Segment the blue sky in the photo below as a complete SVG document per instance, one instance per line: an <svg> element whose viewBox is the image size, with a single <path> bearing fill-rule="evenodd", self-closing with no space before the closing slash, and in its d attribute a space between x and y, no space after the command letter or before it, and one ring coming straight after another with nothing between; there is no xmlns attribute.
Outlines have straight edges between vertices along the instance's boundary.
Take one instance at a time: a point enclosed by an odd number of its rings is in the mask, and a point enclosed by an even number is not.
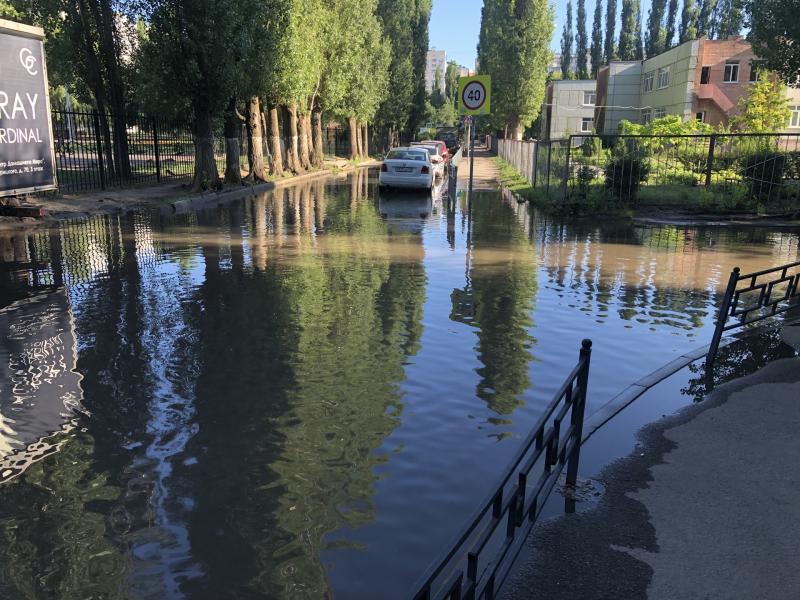
<svg viewBox="0 0 800 600"><path fill-rule="evenodd" d="M476 48L479 35L481 10L484 0L433 0L433 7L429 29L430 39L430 46L447 52L448 60L454 59L460 64L473 69L476 55ZM558 52L566 11L566 0L560 0L556 5L556 23L551 48ZM595 4L595 0L586 0L587 20L587 32L590 36ZM651 0L642 0L643 19L645 22ZM575 19L574 11L577 0L573 0L573 23ZM617 0L617 9L621 8L621 0ZM617 22L617 35L619 31L619 21ZM605 0L603 10L605 14Z"/></svg>

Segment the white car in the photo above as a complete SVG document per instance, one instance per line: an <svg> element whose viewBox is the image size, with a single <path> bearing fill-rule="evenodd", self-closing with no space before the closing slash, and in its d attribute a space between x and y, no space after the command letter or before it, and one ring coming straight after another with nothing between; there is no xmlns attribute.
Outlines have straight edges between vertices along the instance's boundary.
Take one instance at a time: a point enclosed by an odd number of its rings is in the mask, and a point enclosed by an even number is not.
<svg viewBox="0 0 800 600"><path fill-rule="evenodd" d="M412 143L411 148L423 148L429 152L434 169L434 175L437 177L443 177L445 173L445 159L442 155L438 146L434 145Z"/></svg>
<svg viewBox="0 0 800 600"><path fill-rule="evenodd" d="M430 190L434 183L434 167L427 149L402 147L391 150L386 156L381 166L379 177L379 187L390 187L424 189Z"/></svg>

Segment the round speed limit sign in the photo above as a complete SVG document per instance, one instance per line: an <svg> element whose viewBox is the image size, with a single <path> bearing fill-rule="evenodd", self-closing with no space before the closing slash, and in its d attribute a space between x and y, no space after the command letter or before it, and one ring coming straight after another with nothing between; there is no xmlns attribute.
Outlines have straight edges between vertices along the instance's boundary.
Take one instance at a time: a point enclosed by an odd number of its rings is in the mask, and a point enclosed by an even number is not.
<svg viewBox="0 0 800 600"><path fill-rule="evenodd" d="M483 83L479 81L471 81L463 88L462 95L462 103L465 108L472 111L476 111L481 109L486 101L487 95L486 89Z"/></svg>

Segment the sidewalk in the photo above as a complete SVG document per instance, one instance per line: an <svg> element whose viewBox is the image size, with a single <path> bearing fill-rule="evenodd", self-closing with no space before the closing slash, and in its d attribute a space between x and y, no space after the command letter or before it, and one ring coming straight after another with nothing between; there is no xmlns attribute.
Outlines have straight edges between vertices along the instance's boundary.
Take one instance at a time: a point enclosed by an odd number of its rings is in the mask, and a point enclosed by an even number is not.
<svg viewBox="0 0 800 600"><path fill-rule="evenodd" d="M499 171L493 159L496 155L492 153L484 147L476 147L474 165L473 188L476 191L491 191L499 189L498 181ZM458 170L458 182L457 184L460 189L466 189L469 183L470 159L467 157L461 159Z"/></svg>
<svg viewBox="0 0 800 600"><path fill-rule="evenodd" d="M796 558L800 528L800 465L800 357L777 360L753 374L722 385L704 401L641 429L639 445L631 455L606 467L598 478L607 487L597 509L540 523L529 540L531 555L507 586L504 598L591 600L718 600L794 599L800 597L800 574ZM800 327L784 327L780 334L783 342L800 352Z"/></svg>
<svg viewBox="0 0 800 600"><path fill-rule="evenodd" d="M35 198L28 202L23 202L22 206L39 205L45 209L47 215L42 219L9 217L0 216L0 231L10 231L48 226L55 222L101 214L120 214L141 208L163 206L173 204L193 204L218 200L231 200L336 174L344 174L355 169L378 166L380 161L368 160L355 166L343 159L326 160L326 168L272 181L235 187L227 187L220 191L190 192L191 179L187 179L149 186L110 189L79 193L71 193L53 197Z"/></svg>

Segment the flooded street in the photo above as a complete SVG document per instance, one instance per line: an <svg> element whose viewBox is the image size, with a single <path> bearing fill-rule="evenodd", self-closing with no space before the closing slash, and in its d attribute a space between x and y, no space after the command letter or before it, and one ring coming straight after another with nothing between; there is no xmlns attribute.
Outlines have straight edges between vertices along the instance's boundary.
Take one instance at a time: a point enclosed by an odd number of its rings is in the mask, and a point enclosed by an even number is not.
<svg viewBox="0 0 800 600"><path fill-rule="evenodd" d="M774 230L635 225L611 221L567 222L533 213L496 193L476 193L473 199L379 194L376 171L360 171L349 176L308 183L197 213L177 215L146 211L123 217L98 217L32 233L0 236L0 598L406 598L418 577L465 523L577 360L581 338L594 340L588 414L630 383L711 339L715 307L734 265L748 272L798 260L800 243L797 233Z"/></svg>

